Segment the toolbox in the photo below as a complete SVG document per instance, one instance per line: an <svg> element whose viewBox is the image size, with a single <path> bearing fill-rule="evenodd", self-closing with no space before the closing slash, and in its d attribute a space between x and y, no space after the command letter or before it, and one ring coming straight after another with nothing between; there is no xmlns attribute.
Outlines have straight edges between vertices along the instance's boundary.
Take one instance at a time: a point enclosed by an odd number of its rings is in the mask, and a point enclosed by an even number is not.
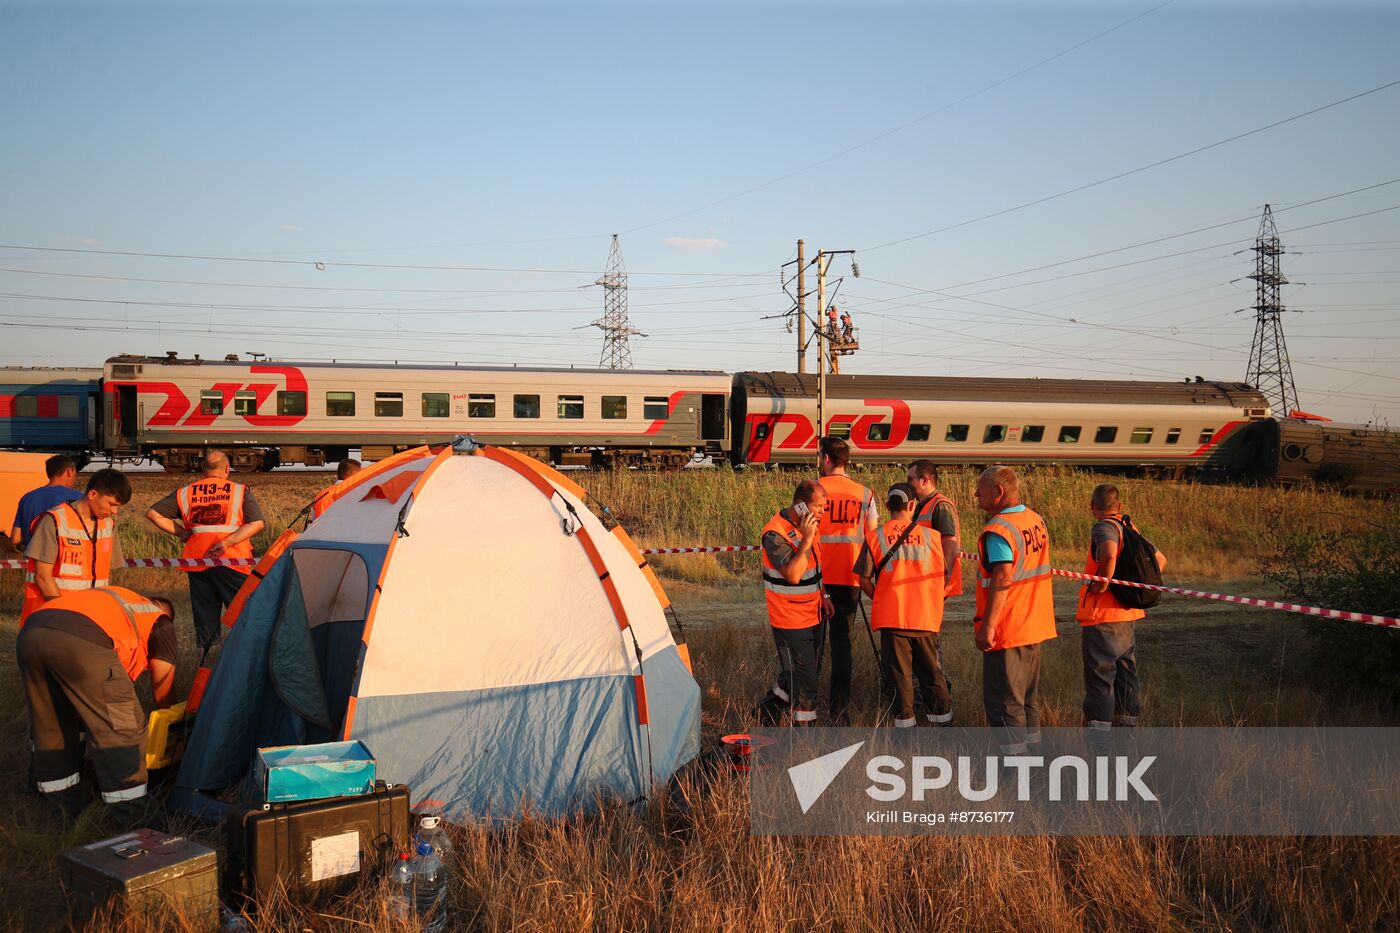
<svg viewBox="0 0 1400 933"><path fill-rule="evenodd" d="M69 850L60 856L60 874L73 926L82 928L98 911L111 911L113 921L127 913L173 929L217 930L220 923L217 860L215 851L184 838L148 829L141 829Z"/></svg>
<svg viewBox="0 0 1400 933"><path fill-rule="evenodd" d="M365 743L356 740L329 743L259 749L249 776L249 782L244 795L244 802L251 804L274 803L322 799L369 792L375 785L376 761Z"/></svg>
<svg viewBox="0 0 1400 933"><path fill-rule="evenodd" d="M331 799L237 807L227 815L224 826L226 847L225 888L235 904L245 898L261 899L280 887L295 901L307 903L348 892L364 876L381 877L391 859L408 850L412 829L408 786L377 783L368 794Z"/></svg>

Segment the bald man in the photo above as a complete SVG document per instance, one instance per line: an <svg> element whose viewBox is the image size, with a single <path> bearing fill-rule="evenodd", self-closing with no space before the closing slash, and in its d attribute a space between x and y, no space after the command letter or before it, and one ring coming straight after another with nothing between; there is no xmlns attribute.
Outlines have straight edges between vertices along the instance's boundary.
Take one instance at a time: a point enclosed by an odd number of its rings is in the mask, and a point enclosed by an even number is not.
<svg viewBox="0 0 1400 933"><path fill-rule="evenodd" d="M983 654L983 697L988 725L1001 730L1001 749L1005 755L1038 754L1040 743L1039 683L1042 643L1056 637L1052 595L1049 539L1044 518L1022 505L1019 478L1010 467L996 466L982 472L976 488L976 502L989 518L979 538L979 575L974 622L976 646Z"/></svg>
<svg viewBox="0 0 1400 933"><path fill-rule="evenodd" d="M252 567L252 538L265 527L264 516L250 489L229 479L229 459L222 451L212 450L202 460L202 478L171 493L148 510L146 517L161 531L180 538L184 543L182 557L201 559L248 559L248 563L238 565L187 568L195 632L202 649L212 645L219 635L219 621L224 609L238 592Z"/></svg>

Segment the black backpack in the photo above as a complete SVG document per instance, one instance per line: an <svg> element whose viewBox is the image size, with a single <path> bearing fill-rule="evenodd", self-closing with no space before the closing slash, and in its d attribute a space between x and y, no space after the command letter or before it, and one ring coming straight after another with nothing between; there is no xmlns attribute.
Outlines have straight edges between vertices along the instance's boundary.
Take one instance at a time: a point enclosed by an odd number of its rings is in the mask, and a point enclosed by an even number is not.
<svg viewBox="0 0 1400 933"><path fill-rule="evenodd" d="M1125 581L1156 585L1162 585L1163 580L1156 559L1157 549L1135 528L1129 516L1125 515L1120 519L1110 519L1118 524L1121 534L1120 548L1114 574L1115 579ZM1119 603L1130 609L1149 609L1159 605L1162 592L1112 583L1108 587Z"/></svg>

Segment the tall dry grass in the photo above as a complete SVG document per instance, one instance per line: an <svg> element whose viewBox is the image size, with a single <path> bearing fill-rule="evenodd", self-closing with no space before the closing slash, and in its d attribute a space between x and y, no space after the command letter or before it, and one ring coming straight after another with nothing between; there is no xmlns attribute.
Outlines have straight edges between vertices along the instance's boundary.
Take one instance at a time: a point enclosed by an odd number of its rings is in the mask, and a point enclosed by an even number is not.
<svg viewBox="0 0 1400 933"><path fill-rule="evenodd" d="M480 930L860 930L1395 929L1400 922L1400 841L1390 838L766 838L749 836L746 784L722 767L711 778L698 769L684 777L676 800L660 797L647 806L558 821L526 818L504 827L456 827L451 900L456 928ZM1258 611L1208 605L1169 605L1139 630L1146 724L1393 725L1393 715L1372 703L1320 691L1312 679L1296 620ZM1274 524L1286 521L1338 525L1368 519L1375 504L1307 491L1176 485L1120 481L1130 507L1183 573L1204 580L1234 579L1248 572ZM747 728L751 706L774 672L752 556L660 560L688 630L703 700L702 747L713 748L719 735ZM14 617L0 618L0 909L6 929L55 930L65 923L55 861L63 849L111 833L96 807L65 833L24 785L26 716L13 661ZM586 482L646 544L747 543L788 495L798 475L720 471L589 475ZM1028 502L1047 516L1061 566L1077 567L1089 521L1085 507L1095 477L1037 470L1027 477ZM387 931L407 928L387 914L383 900L367 889L354 898L311 909L280 901L262 905L254 928ZM1059 638L1046 648L1042 687L1047 725L1078 723L1081 696L1078 639L1068 613ZM967 606L953 603L943 638L959 724L980 725L980 659L971 643ZM139 477L136 498L119 523L129 555L175 554L174 541L142 527L140 517L176 478ZM269 520L270 540L326 481L326 477L253 477ZM874 723L879 711L877 677L863 629L855 632L856 722ZM188 620L184 579L171 571L127 571L126 585L174 597ZM977 524L966 495L973 475L950 471L942 485L961 505L967 546ZM17 574L3 574L5 607L18 605ZM139 920L97 923L93 929L149 929ZM888 470L859 477L878 489L896 476ZM186 825L180 829L217 846L217 832ZM193 661L194 641L182 623L182 659Z"/></svg>

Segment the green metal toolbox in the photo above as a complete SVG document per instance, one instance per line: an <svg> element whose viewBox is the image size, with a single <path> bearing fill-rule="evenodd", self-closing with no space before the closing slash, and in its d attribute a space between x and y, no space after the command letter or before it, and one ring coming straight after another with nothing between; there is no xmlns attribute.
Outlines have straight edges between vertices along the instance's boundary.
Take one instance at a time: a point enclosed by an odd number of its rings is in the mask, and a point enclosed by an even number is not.
<svg viewBox="0 0 1400 933"><path fill-rule="evenodd" d="M97 912L108 909L115 918L122 915L140 916L171 927L213 931L219 928L220 908L216 851L183 838L148 829L139 829L125 834L72 849L60 855L60 873L73 924L80 927Z"/></svg>

